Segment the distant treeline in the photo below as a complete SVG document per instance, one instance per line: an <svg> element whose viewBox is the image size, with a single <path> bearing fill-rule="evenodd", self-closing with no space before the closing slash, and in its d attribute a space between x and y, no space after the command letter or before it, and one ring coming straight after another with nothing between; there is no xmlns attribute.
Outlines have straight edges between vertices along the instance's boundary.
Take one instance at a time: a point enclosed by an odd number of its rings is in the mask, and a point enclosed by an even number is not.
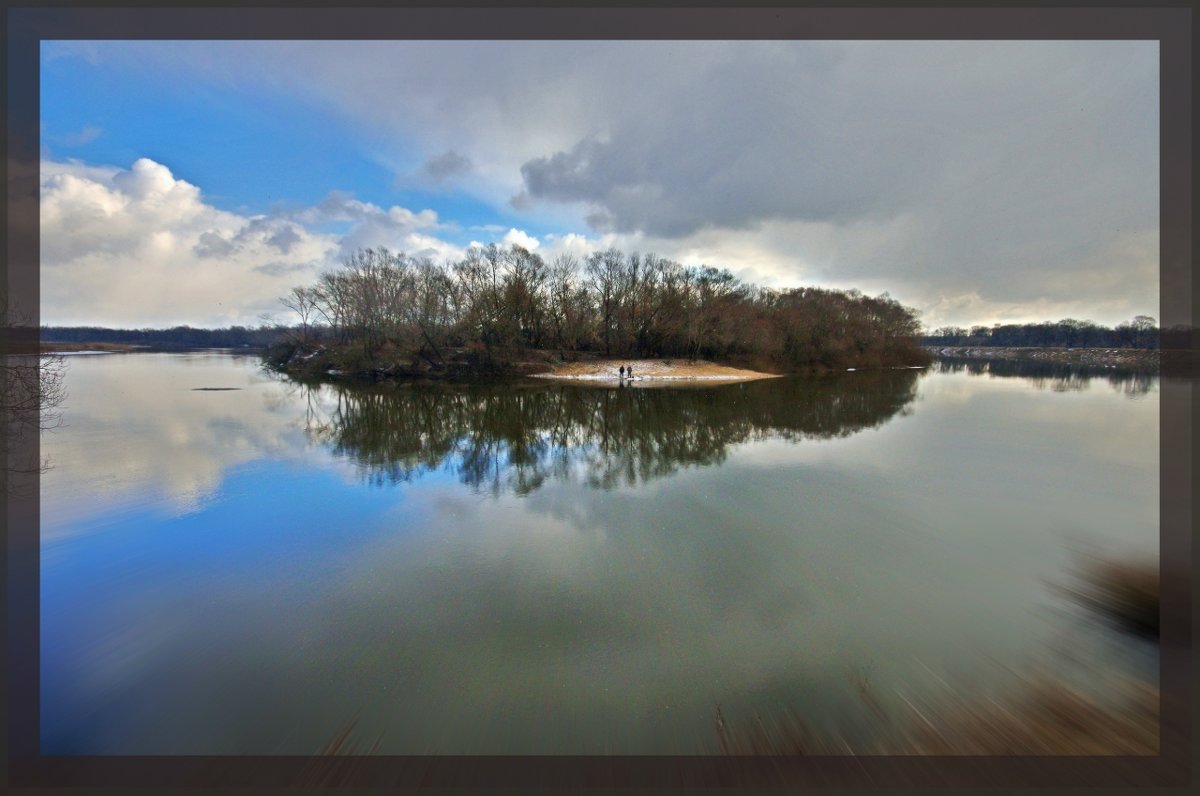
<svg viewBox="0 0 1200 796"><path fill-rule="evenodd" d="M360 250L312 284L294 288L282 302L297 315L300 331L293 343L296 351L336 346L342 355L338 369L364 370L408 359L424 361L433 371L445 365L449 352L468 350L489 360L511 358L526 350L551 350L567 356L583 352L608 356L705 358L780 369L922 363L928 360L915 341L920 329L915 312L887 296L869 297L858 292L810 288L770 290L741 282L728 271L708 266L687 266L653 255L626 254L612 248L581 259L562 254L550 262L523 248L492 245L471 247L463 259L444 265L379 248Z"/></svg>
<svg viewBox="0 0 1200 796"><path fill-rule="evenodd" d="M1156 349L1160 346L1161 331L1152 317L1139 315L1132 320L1110 328L1087 321L1068 319L1052 322L995 325L991 327L979 325L969 329L950 326L940 328L921 339L924 345L1002 347L1130 348Z"/></svg>
<svg viewBox="0 0 1200 796"><path fill-rule="evenodd" d="M237 326L221 329L209 329L180 326L168 329L114 329L99 327L63 327L43 326L40 330L40 339L45 342L76 343L106 343L136 345L159 348L214 348L267 347L287 338L288 330L277 327L266 327L256 328Z"/></svg>

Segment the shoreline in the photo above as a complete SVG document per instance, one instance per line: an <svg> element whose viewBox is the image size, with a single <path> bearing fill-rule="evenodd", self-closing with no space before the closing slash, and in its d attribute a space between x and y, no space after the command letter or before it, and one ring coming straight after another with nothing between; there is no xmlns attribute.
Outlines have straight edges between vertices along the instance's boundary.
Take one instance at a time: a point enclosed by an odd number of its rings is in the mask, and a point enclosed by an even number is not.
<svg viewBox="0 0 1200 796"><path fill-rule="evenodd" d="M1048 363L1067 365L1086 365L1110 368L1149 370L1159 370L1164 358L1161 349L1104 348L1024 347L943 346L924 346L928 352L936 357L948 359L986 360L997 359Z"/></svg>

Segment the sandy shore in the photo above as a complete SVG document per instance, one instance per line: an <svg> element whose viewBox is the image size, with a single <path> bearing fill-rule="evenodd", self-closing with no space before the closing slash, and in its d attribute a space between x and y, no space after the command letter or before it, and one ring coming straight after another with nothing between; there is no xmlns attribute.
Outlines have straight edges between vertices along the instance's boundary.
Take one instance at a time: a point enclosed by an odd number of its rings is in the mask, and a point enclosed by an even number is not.
<svg viewBox="0 0 1200 796"><path fill-rule="evenodd" d="M640 382L686 381L722 382L745 381L764 378L774 378L778 375L724 366L701 360L691 361L680 359L642 359L638 360L600 360L558 364L549 372L532 374L537 378L607 381L618 382L621 377L620 370L622 366L632 368L633 377L625 381Z"/></svg>

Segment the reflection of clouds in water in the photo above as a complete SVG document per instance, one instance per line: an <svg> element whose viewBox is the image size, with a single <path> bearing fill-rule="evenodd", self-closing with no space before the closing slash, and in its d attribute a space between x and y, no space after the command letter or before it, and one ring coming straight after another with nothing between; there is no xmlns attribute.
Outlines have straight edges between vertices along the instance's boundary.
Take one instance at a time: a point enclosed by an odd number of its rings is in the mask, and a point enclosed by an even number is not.
<svg viewBox="0 0 1200 796"><path fill-rule="evenodd" d="M74 361L66 379L69 397L64 407L65 428L42 436L42 450L55 466L43 476L43 526L52 532L76 520L114 510L159 502L168 513L181 514L199 510L217 491L228 469L266 457L292 459L302 456L314 463L328 460L307 452L302 413L297 413L291 386L260 372L257 358L231 359L224 355L182 355L130 354ZM202 387L232 387L236 390L197 390Z"/></svg>
<svg viewBox="0 0 1200 796"><path fill-rule="evenodd" d="M708 726L713 701L819 683L822 690L844 688L846 667L922 645L935 658L948 642L970 638L981 618L1011 623L1012 593L999 600L985 577L948 609L938 589L956 582L934 540L915 540L900 533L874 533L838 522L833 507L816 505L798 510L791 496L765 488L753 495L762 511L749 519L728 507L732 493L752 489L758 473L686 471L664 482L653 497L634 490L601 493L579 484L555 483L527 497L477 503L431 495L430 524L419 537L388 537L349 553L337 569L351 574L382 565L389 577L344 583L323 598L322 618L308 625L306 651L328 670L349 650L364 651L365 668L355 672L366 680L387 677L389 666L402 659L407 687L390 699L448 726L476 711L501 710L525 732L567 732L571 715L615 721L638 743L630 715L673 721L663 702L672 701L684 728ZM979 650L1003 648L1012 638L979 640ZM355 618L388 615L386 629ZM439 705L465 706L460 716ZM551 716L534 708L554 703ZM830 484L816 484L813 491L829 493Z"/></svg>
<svg viewBox="0 0 1200 796"><path fill-rule="evenodd" d="M974 375L961 369L947 370L920 381L918 395L912 406L912 422L892 422L879 429L828 445L792 451L777 444L747 446L748 455L763 465L783 461L831 462L835 459L858 467L902 471L924 460L937 461L944 447L957 439L990 438L997 451L1032 457L1044 449L1058 456L1097 459L1116 464L1134 465L1156 481L1159 437L1158 379L1144 385L1136 374L1122 374L1123 381L1111 385L1104 377L1082 379L1078 390L1055 390L1028 377L990 374ZM1146 389L1132 401L1122 385L1139 384ZM992 461L992 454L975 456L976 467L986 469ZM949 470L947 476L969 476L966 472Z"/></svg>
<svg viewBox="0 0 1200 796"><path fill-rule="evenodd" d="M1017 434L1050 449L1073 452L1115 463L1150 462L1157 480L1157 450L1159 435L1158 380L1136 374L1123 374L1120 380L1111 383L1103 377L1079 377L1068 382L1073 387L1057 389L1051 384L1027 377L1005 376L974 376L960 372L927 381L921 395L927 396L931 409L944 409L947 426L968 422L970 417L951 405L960 404L965 411L1004 421ZM1134 388L1142 390L1134 395L1127 391ZM1040 389L1030 392L1030 384ZM1009 402L1011 409L1000 402ZM973 403L968 411L964 405Z"/></svg>
<svg viewBox="0 0 1200 796"><path fill-rule="evenodd" d="M71 563L100 578L86 640L65 628L73 670L55 676L89 692L81 697L162 716L214 716L203 729L189 721L130 737L131 750L309 753L361 706L364 738L386 730L384 752L690 752L712 747L712 705L720 700L728 717L770 703L812 708L812 699L858 699L848 672L869 674L881 686L917 677L913 656L972 673L986 654L1010 661L1027 643L1043 579L1058 571L1061 542L1046 526L1129 526L1137 536L1117 493L1082 506L1063 478L1046 479L1009 425L1059 446L1081 466L1080 440L1117 418L1154 409L1106 391L1060 394L1033 391L1021 379L1019 399L998 379L966 380L971 402L944 401L936 388L960 375L923 379L828 381L741 389L735 406L693 392L679 402L566 390L519 395L483 389L403 390L404 400L371 400L330 387L310 391L222 360L125 358L132 370L79 369L78 422L56 435L63 461L52 495L76 478L108 512L118 500L161 499L171 513L213 494L227 470L263 457L286 460L259 481L244 470L214 514L175 524L147 522L137 556L105 552L106 538L94 537L96 558L53 547L46 582L68 592L79 587ZM481 449L527 449L536 488L478 489L451 466L382 489L362 488L359 467L396 471L444 460L464 428L477 430ZM588 418L605 418L615 457L636 465L599 490L586 456L558 475L535 443L546 428L574 441L589 440ZM113 635L114 649L84 643L123 623L144 628L144 639ZM247 491L246 482L290 488L294 464L304 496ZM1121 472L1089 463L1080 476L1106 488ZM491 410L493 432L470 425L480 405ZM191 393L192 386L240 386L241 391ZM1078 406L1084 426L1061 421ZM85 680L93 651L105 658ZM111 453L90 444L115 438ZM929 397L910 405L913 386Z"/></svg>

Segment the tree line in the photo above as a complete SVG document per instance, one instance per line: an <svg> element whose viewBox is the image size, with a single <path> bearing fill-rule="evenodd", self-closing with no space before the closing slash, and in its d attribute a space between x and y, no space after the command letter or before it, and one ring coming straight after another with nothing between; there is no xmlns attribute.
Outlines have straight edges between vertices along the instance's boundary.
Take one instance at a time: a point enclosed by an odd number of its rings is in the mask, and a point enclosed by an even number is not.
<svg viewBox="0 0 1200 796"><path fill-rule="evenodd" d="M79 327L42 326L38 335L43 342L76 343L106 343L136 345L163 348L216 348L265 347L280 342L286 335L288 330L271 326L253 327L237 326L215 329L196 328L183 325L167 329L116 329L89 326Z"/></svg>
<svg viewBox="0 0 1200 796"><path fill-rule="evenodd" d="M311 284L295 287L281 302L298 318L294 347L304 351L331 344L353 353L366 366L407 357L419 358L436 370L455 352L472 351L489 360L508 358L527 350L551 350L567 358L582 353L610 356L705 358L786 369L920 363L927 360L914 340L921 330L914 311L884 294L873 298L858 292L807 287L773 290L742 282L727 270L706 266L688 266L651 254L627 254L612 248L580 258L562 254L549 261L523 247L471 246L461 260L441 264L381 248L359 250Z"/></svg>
<svg viewBox="0 0 1200 796"><path fill-rule="evenodd" d="M1054 322L1015 324L997 324L991 327L980 325L969 328L947 326L921 338L924 345L1000 347L1123 348L1155 349L1160 346L1160 331L1153 317L1140 314L1130 321L1124 322L1112 328L1085 321L1066 319Z"/></svg>

